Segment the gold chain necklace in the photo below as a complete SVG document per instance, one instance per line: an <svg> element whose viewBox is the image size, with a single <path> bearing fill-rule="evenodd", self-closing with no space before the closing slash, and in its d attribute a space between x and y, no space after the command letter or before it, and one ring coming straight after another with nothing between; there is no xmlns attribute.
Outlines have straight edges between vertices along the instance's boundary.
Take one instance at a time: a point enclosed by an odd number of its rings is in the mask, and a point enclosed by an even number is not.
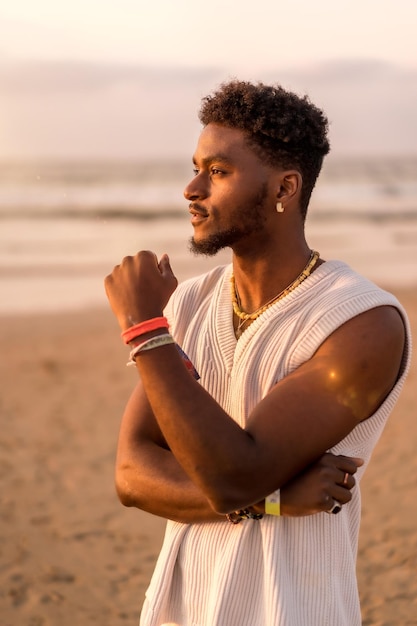
<svg viewBox="0 0 417 626"><path fill-rule="evenodd" d="M312 250L307 264L297 278L270 300L252 313L248 313L243 311L240 306L239 297L235 281L234 274L232 274L230 279L231 283L231 292L233 309L235 314L239 317L240 321L236 330L236 334L239 338L243 331L242 327L246 322L255 320L268 308L278 301L283 298L296 288L310 275L318 260L320 255L319 252Z"/></svg>

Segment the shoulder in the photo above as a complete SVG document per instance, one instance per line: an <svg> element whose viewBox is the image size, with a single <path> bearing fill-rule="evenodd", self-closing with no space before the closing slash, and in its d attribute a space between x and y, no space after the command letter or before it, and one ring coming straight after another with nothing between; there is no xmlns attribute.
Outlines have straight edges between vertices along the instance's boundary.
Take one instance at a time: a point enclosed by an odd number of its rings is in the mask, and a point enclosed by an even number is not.
<svg viewBox="0 0 417 626"><path fill-rule="evenodd" d="M397 346L403 353L406 337L406 331L403 319L398 309L391 305L384 304L366 310L350 318L336 329L322 346L331 346L341 343L350 352L363 353L367 351L371 353L373 359L377 359L379 354L384 351L388 354Z"/></svg>
<svg viewBox="0 0 417 626"><path fill-rule="evenodd" d="M340 298L350 296L362 296L366 294L377 299L384 299L387 301L396 302L395 297L390 293L386 291L364 276L360 274L344 262L337 260L329 260L324 263L313 273L311 277L318 293L322 292L330 297Z"/></svg>
<svg viewBox="0 0 417 626"><path fill-rule="evenodd" d="M357 423L372 415L388 397L395 397L391 393L395 387L397 397L409 371L411 356L411 332L406 312L396 297L340 261L329 261L320 266L312 277L309 305L293 356L293 363L302 364L307 374L317 376L315 385L318 389L322 378L322 393L329 393L342 406L350 410ZM308 385L312 380L307 377Z"/></svg>
<svg viewBox="0 0 417 626"><path fill-rule="evenodd" d="M357 410L359 421L371 415L388 395L398 381L403 377L408 366L408 341L403 319L396 307L384 305L367 310L348 320L334 331L321 345L311 361L328 373L330 385L344 404L348 404Z"/></svg>
<svg viewBox="0 0 417 626"><path fill-rule="evenodd" d="M391 333L404 343L404 338L409 332L409 326L406 312L396 297L391 293L383 289L365 277L355 271L345 263L338 261L330 261L323 265L323 276L317 276L323 296L323 302L327 305L322 313L323 317L330 325L334 324L333 331L340 327L344 327L344 334L355 333L357 342L361 339L364 341L374 335L386 335L386 340Z"/></svg>
<svg viewBox="0 0 417 626"><path fill-rule="evenodd" d="M308 291L305 295L303 305L309 300L309 306L305 306L306 314L315 326L322 329L326 333L330 333L343 324L358 316L374 309L381 309L375 315L378 319L387 317L394 319L408 330L408 322L406 312L396 297L391 293L383 289L351 268L347 264L340 261L327 261L312 276ZM395 310L389 312L390 307Z"/></svg>
<svg viewBox="0 0 417 626"><path fill-rule="evenodd" d="M405 360L409 362L411 342L410 327L405 310L394 295L384 290L365 277L359 274L343 262L331 260L324 263L300 287L299 292L289 313L294 321L293 345L291 359L291 371L312 357L324 345L333 346L336 338L351 343L360 353L365 343L373 339L380 342L380 348L387 343L391 332L396 338L406 336Z"/></svg>

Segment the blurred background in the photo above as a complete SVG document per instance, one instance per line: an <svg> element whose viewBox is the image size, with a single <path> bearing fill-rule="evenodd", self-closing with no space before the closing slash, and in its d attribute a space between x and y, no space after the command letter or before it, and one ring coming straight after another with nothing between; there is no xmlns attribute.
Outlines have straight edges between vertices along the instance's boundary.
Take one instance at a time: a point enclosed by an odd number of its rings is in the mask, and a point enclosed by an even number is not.
<svg viewBox="0 0 417 626"><path fill-rule="evenodd" d="M227 259L227 253L211 261L190 257L187 244L191 231L182 191L191 174L191 157L200 128L197 116L200 100L223 81L234 77L278 83L312 99L329 116L332 149L313 197L307 228L311 245L319 248L324 258L341 258L382 285L408 285L417 282L417 46L416 42L417 6L414 1L295 0L285 3L269 0L229 2L214 0L207 5L179 0L119 0L75 0L71 2L16 0L12 3L2 1L0 7L0 278L2 312L58 310L104 304L101 278L122 256L144 247L170 253L180 279Z"/></svg>

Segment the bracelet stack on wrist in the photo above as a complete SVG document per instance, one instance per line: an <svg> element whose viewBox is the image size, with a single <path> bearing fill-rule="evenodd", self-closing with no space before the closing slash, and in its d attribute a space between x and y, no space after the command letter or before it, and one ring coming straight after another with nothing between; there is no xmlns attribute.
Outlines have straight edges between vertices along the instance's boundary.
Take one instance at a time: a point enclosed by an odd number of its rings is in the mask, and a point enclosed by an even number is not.
<svg viewBox="0 0 417 626"><path fill-rule="evenodd" d="M132 349L130 353L127 365L135 365L136 361L136 357L140 352L154 349L161 346L175 343L173 337L167 332L152 337L144 340L140 339L145 335L150 332L164 329L168 330L169 326L168 321L166 317L161 316L149 319L134 325L130 327L121 333L122 339L126 345L130 345Z"/></svg>
<svg viewBox="0 0 417 626"><path fill-rule="evenodd" d="M169 327L168 321L166 317L154 317L156 318L149 319L130 327L121 333L122 341L127 345L136 339L147 333L155 330L164 329L168 329Z"/></svg>
<svg viewBox="0 0 417 626"><path fill-rule="evenodd" d="M126 365L129 366L136 364L136 357L139 353L157 348L165 345L174 344L186 368L195 380L199 380L200 376L189 358L175 341L171 334L167 331L147 339L143 339L143 336L150 332L163 329L168 331L169 325L166 317L156 317L142 322L130 327L121 333L122 340L132 348L129 355L129 360Z"/></svg>
<svg viewBox="0 0 417 626"><path fill-rule="evenodd" d="M136 356L141 352L151 350L155 348L160 347L164 345L174 344L175 342L172 336L168 333L164 333L153 337L140 343L134 347L131 351L129 355L129 361L127 362L127 366L136 365Z"/></svg>

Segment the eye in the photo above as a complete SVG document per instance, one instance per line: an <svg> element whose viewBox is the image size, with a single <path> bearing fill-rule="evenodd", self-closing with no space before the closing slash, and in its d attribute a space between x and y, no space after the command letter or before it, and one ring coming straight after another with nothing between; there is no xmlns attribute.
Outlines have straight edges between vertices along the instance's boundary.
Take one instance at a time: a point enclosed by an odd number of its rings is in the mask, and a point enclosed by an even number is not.
<svg viewBox="0 0 417 626"><path fill-rule="evenodd" d="M211 174L216 175L220 174L224 174L225 173L221 170L217 168L213 167L211 170Z"/></svg>
<svg viewBox="0 0 417 626"><path fill-rule="evenodd" d="M196 168L193 168L193 171L192 169L194 176L197 176L199 172L200 171Z"/></svg>

